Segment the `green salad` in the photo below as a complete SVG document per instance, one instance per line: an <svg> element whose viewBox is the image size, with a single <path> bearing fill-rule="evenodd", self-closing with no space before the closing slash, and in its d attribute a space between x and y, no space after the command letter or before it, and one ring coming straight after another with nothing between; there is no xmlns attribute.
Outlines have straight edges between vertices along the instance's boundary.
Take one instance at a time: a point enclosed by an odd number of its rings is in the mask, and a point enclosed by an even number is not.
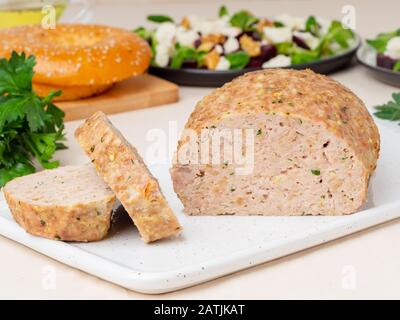
<svg viewBox="0 0 400 320"><path fill-rule="evenodd" d="M374 39L367 40L367 43L375 49L377 53L376 64L380 67L398 72L400 71L400 28L394 31L382 33L378 34Z"/></svg>
<svg viewBox="0 0 400 320"><path fill-rule="evenodd" d="M354 34L351 30L346 28L338 21L313 16L305 17L294 17L287 14L280 15L272 19L258 17L246 10L230 13L224 5L219 11L218 17L209 19L194 15L185 16L178 23L171 17L163 15L151 15L147 17L149 21L156 24L155 28L149 29L141 26L133 31L148 41L152 49L152 65L159 67L182 68L200 68L212 70L231 70L247 68L259 68L280 67L317 61L325 57L333 56L338 54L354 45L356 39Z"/></svg>

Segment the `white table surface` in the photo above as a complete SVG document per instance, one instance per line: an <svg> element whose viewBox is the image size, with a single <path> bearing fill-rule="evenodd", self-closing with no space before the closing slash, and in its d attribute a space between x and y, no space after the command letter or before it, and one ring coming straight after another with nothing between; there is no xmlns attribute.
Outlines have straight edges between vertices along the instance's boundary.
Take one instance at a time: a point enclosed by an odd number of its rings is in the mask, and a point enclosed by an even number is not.
<svg viewBox="0 0 400 320"><path fill-rule="evenodd" d="M15 299L24 298L45 299L180 299L225 299L348 298L400 298L400 221L397 220L327 244L191 288L163 295L149 296L129 291L64 265L0 236L0 298ZM247 8L258 14L272 15L284 12L300 15L312 14L329 17L340 17L343 4L351 4L356 8L357 32L364 37L374 36L377 31L393 30L400 27L397 14L400 10L400 2L396 0L319 1L315 0L267 1L120 1L100 0L96 3L95 22L130 28L145 23L145 15L152 13L161 13L179 17L192 12L205 15L214 14L223 2L231 9ZM143 151L148 143L141 133L148 128L155 127L162 121L179 119L180 124L191 112L195 103L211 89L181 88L181 99L178 103L142 111L132 112L111 116L112 120L131 141L137 145L138 149ZM400 90L374 81L361 66L354 66L332 76L349 87L365 101L368 107L387 101L392 93ZM57 157L64 165L84 163L86 159L72 136L80 121L66 123L69 150L58 152ZM134 118L143 119L141 127L132 127L129 122Z"/></svg>

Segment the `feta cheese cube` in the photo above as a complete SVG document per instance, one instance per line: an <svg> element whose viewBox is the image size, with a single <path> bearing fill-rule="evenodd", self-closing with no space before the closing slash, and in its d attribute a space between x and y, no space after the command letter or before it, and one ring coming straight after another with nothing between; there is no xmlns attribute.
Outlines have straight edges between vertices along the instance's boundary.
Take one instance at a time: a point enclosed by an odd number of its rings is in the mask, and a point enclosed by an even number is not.
<svg viewBox="0 0 400 320"><path fill-rule="evenodd" d="M291 58L287 56L283 55L277 55L277 56L263 63L262 68L285 67L291 65Z"/></svg>
<svg viewBox="0 0 400 320"><path fill-rule="evenodd" d="M221 31L222 34L228 37L235 37L239 35L241 33L241 29L237 27L227 26L228 27L224 27Z"/></svg>
<svg viewBox="0 0 400 320"><path fill-rule="evenodd" d="M280 28L274 27L264 27L263 31L265 36L271 43L275 43L290 42L292 41L292 32L291 28L287 27L278 27Z"/></svg>
<svg viewBox="0 0 400 320"><path fill-rule="evenodd" d="M229 70L230 68L230 63L226 58L222 56L223 57L220 57L219 61L215 69L216 70Z"/></svg>
<svg viewBox="0 0 400 320"><path fill-rule="evenodd" d="M203 35L214 34L220 34L224 35L228 37L234 37L240 34L241 32L240 28L234 27L230 25L228 16L224 16L217 19L208 19L199 17L194 15L187 16L187 18L192 28L195 32L199 32Z"/></svg>
<svg viewBox="0 0 400 320"><path fill-rule="evenodd" d="M178 27L177 29L176 36L176 41L179 43L184 46L192 47L194 46L194 42L199 38L199 36L197 32L192 30L186 30L186 29L182 27Z"/></svg>
<svg viewBox="0 0 400 320"><path fill-rule="evenodd" d="M294 17L285 13L275 17L275 19L273 20L277 21L282 22L284 25L292 30L304 30L305 28L306 22L306 18L302 17Z"/></svg>
<svg viewBox="0 0 400 320"><path fill-rule="evenodd" d="M156 50L155 61L156 65L160 67L165 67L168 65L170 56L170 50L171 50L170 46L168 46L164 44L159 44L156 46Z"/></svg>
<svg viewBox="0 0 400 320"><path fill-rule="evenodd" d="M328 32L330 27L332 23L332 21L330 20L318 17L316 19L320 27L319 32L320 30L320 35L324 35Z"/></svg>
<svg viewBox="0 0 400 320"><path fill-rule="evenodd" d="M400 59L400 36L396 36L398 37L393 37L387 44L385 53L384 54L392 58L393 59Z"/></svg>
<svg viewBox="0 0 400 320"><path fill-rule="evenodd" d="M221 45L217 44L219 45L216 45L214 49L215 49L217 53L221 55L222 54L224 53L224 50Z"/></svg>
<svg viewBox="0 0 400 320"><path fill-rule="evenodd" d="M224 44L224 49L226 54L228 54L236 51L240 48L238 40L234 37L229 37Z"/></svg>
<svg viewBox="0 0 400 320"><path fill-rule="evenodd" d="M329 45L330 50L331 50L336 53L344 50L342 48L337 42L334 42Z"/></svg>
<svg viewBox="0 0 400 320"><path fill-rule="evenodd" d="M156 39L158 43L163 43L161 44L169 45L173 42L176 35L177 28L176 27L174 23L170 22L164 22L159 25L155 33L155 39Z"/></svg>

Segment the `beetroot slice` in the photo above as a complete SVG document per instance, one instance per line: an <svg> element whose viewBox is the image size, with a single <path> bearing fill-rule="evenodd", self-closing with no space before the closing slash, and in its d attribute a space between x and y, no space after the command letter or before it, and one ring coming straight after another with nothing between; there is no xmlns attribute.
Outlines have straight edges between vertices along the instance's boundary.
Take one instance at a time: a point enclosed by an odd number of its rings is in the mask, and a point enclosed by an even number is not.
<svg viewBox="0 0 400 320"><path fill-rule="evenodd" d="M303 39L297 36L293 35L293 39L292 37L294 43L298 46L304 49L311 50L311 49Z"/></svg>
<svg viewBox="0 0 400 320"><path fill-rule="evenodd" d="M269 45L265 45L261 46L261 54L260 56L251 58L247 66L249 68L257 68L262 67L263 63L269 60L277 55L277 49L274 45L268 44Z"/></svg>
<svg viewBox="0 0 400 320"><path fill-rule="evenodd" d="M388 69L393 70L394 65L399 61L383 54L379 53L378 52L377 59L377 66Z"/></svg>
<svg viewBox="0 0 400 320"><path fill-rule="evenodd" d="M238 40L245 34L250 37L255 41L261 41L262 39L261 34L259 32L255 31L245 31L247 32L242 32L235 37Z"/></svg>

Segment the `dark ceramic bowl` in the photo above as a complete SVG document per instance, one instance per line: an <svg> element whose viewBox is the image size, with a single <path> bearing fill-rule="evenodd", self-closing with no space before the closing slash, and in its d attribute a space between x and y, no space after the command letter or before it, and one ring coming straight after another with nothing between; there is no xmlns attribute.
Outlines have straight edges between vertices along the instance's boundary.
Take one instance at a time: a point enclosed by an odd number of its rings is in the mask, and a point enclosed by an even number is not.
<svg viewBox="0 0 400 320"><path fill-rule="evenodd" d="M400 87L400 72L396 72L392 70L377 66L376 61L377 54L374 48L367 44L363 44L357 51L357 58L358 62L367 68L372 76L378 80L385 83L389 84L393 86Z"/></svg>
<svg viewBox="0 0 400 320"><path fill-rule="evenodd" d="M218 87L238 76L251 71L259 70L262 68L248 68L240 70L214 71L204 69L188 68L176 69L165 67L166 68L152 66L148 71L152 74L180 85L187 86ZM311 69L317 73L328 74L339 70L347 66L352 60L360 44L360 38L356 35L356 42L351 48L337 55L320 60L308 63L289 66L285 68L300 69Z"/></svg>

